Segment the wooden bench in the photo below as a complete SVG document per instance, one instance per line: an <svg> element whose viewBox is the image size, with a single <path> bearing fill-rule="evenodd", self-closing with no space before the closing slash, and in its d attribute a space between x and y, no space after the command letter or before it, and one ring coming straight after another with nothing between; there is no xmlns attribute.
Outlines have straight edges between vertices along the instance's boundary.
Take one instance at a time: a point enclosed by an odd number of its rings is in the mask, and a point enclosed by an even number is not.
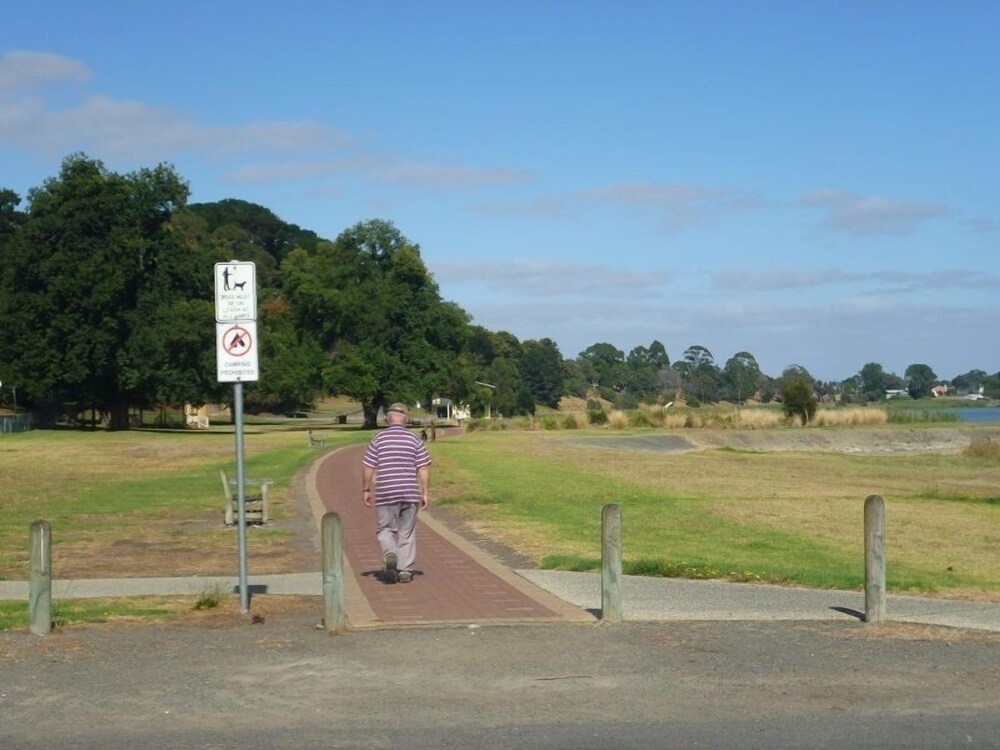
<svg viewBox="0 0 1000 750"><path fill-rule="evenodd" d="M269 479L245 479L244 486L245 517L247 522L262 525L268 523L268 488L274 482ZM224 515L224 521L227 526L232 526L238 522L238 504L236 480L227 477L225 470L220 471L225 496Z"/></svg>
<svg viewBox="0 0 1000 750"><path fill-rule="evenodd" d="M315 437L312 430L308 430L308 447L310 450L315 449L325 449L326 445L325 437Z"/></svg>

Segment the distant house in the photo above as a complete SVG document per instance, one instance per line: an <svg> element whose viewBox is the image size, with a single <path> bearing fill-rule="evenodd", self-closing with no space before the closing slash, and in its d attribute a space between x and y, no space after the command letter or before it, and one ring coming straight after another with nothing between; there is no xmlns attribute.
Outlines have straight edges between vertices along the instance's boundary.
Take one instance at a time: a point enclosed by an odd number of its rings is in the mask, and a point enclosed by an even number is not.
<svg viewBox="0 0 1000 750"><path fill-rule="evenodd" d="M890 389L885 392L885 397L887 400L895 398L904 398L909 397L909 392L904 389Z"/></svg>
<svg viewBox="0 0 1000 750"><path fill-rule="evenodd" d="M931 390L931 392L934 397L941 397L947 395L949 391L949 387L947 383L934 386Z"/></svg>

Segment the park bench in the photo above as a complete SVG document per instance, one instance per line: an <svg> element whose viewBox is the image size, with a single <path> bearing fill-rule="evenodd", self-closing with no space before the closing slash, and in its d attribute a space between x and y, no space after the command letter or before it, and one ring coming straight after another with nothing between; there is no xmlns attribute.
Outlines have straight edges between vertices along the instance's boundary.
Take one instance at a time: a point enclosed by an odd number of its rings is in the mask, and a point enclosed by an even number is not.
<svg viewBox="0 0 1000 750"><path fill-rule="evenodd" d="M270 479L244 479L245 516L247 522L262 525L268 523L268 488L274 482ZM236 479L227 477L225 470L220 471L225 496L224 519L226 526L233 526L238 521L238 491Z"/></svg>
<svg viewBox="0 0 1000 750"><path fill-rule="evenodd" d="M318 437L314 436L313 431L309 429L308 434L308 449L325 449L326 445L325 437Z"/></svg>

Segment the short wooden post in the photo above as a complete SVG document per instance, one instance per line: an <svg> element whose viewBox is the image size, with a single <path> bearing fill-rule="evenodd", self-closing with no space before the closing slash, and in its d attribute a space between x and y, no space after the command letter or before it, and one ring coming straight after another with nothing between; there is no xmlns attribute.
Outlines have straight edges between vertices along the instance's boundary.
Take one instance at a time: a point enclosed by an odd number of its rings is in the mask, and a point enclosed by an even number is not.
<svg viewBox="0 0 1000 750"><path fill-rule="evenodd" d="M52 628L51 605L51 531L48 522L39 519L30 525L30 569L29 592L29 628L31 633L37 635L48 635Z"/></svg>
<svg viewBox="0 0 1000 750"><path fill-rule="evenodd" d="M430 442L436 442L436 421L432 418L430 425Z"/></svg>
<svg viewBox="0 0 1000 750"><path fill-rule="evenodd" d="M865 623L881 623L886 617L886 563L884 546L885 542L885 506L883 498L877 495L872 495L866 498L864 506L865 570Z"/></svg>
<svg viewBox="0 0 1000 750"><path fill-rule="evenodd" d="M341 518L335 512L327 512L321 521L324 610L324 624L328 633L334 634L346 631L346 614L343 560L343 533Z"/></svg>
<svg viewBox="0 0 1000 750"><path fill-rule="evenodd" d="M614 504L604 505L602 516L602 620L608 622L621 622L623 613L622 574L622 531L620 506Z"/></svg>

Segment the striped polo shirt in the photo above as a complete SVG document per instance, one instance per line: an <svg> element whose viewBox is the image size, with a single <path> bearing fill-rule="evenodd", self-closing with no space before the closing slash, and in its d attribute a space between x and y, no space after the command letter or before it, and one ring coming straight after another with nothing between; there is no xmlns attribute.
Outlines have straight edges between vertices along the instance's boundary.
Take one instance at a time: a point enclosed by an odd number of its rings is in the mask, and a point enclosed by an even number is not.
<svg viewBox="0 0 1000 750"><path fill-rule="evenodd" d="M377 470L377 479L375 487L375 505L384 505L397 502L420 503L421 495L417 474L418 469L431 465L431 458L424 443L400 424L391 426L376 435L369 444L363 459L363 465Z"/></svg>

